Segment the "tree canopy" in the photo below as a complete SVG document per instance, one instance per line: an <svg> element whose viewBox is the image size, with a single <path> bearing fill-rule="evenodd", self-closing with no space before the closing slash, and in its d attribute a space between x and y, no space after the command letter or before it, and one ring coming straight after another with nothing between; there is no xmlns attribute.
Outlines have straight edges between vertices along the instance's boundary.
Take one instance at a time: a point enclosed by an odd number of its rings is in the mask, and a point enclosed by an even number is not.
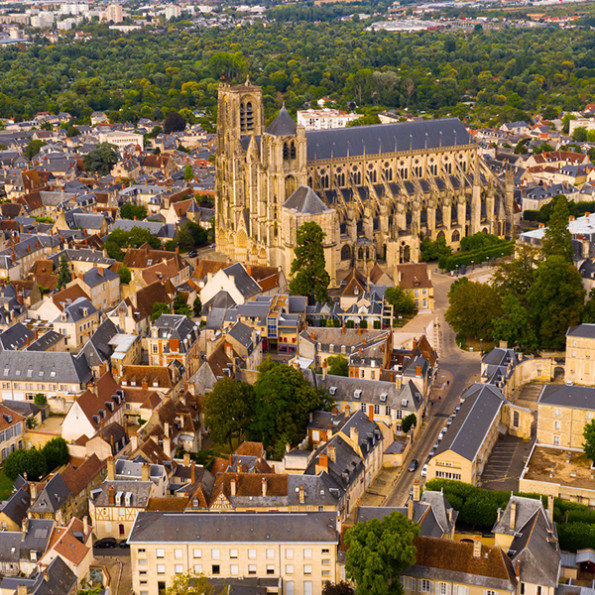
<svg viewBox="0 0 595 595"><path fill-rule="evenodd" d="M388 303L393 306L395 315L406 315L415 313L416 309L415 301L412 295L399 286L388 287L385 292L385 298Z"/></svg>
<svg viewBox="0 0 595 595"><path fill-rule="evenodd" d="M570 231L568 229L569 217L568 200L563 196L559 196L553 200L553 209L542 242L542 252L547 257L557 255L562 257L571 262L572 262L573 250Z"/></svg>
<svg viewBox="0 0 595 595"><path fill-rule="evenodd" d="M586 456L590 459L595 463L595 418L585 425L583 431L583 435L584 439L583 448Z"/></svg>
<svg viewBox="0 0 595 595"><path fill-rule="evenodd" d="M118 161L118 155L114 146L105 142L99 144L83 157L83 164L86 171L90 173L95 173L104 176L109 174Z"/></svg>
<svg viewBox="0 0 595 595"><path fill-rule="evenodd" d="M326 361L328 365L328 374L347 377L349 374L349 365L347 359L341 355L337 355L328 357Z"/></svg>
<svg viewBox="0 0 595 595"><path fill-rule="evenodd" d="M63 253L60 258L60 262L58 270L57 288L61 289L67 285L72 279L72 276L68 262L65 255Z"/></svg>

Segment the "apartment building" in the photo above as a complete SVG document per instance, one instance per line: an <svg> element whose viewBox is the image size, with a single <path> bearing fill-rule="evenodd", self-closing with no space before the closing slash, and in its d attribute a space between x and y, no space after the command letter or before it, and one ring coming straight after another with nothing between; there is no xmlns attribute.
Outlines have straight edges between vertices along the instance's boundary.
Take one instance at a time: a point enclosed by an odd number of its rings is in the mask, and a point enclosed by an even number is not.
<svg viewBox="0 0 595 595"><path fill-rule="evenodd" d="M595 385L595 324L580 324L580 325L569 328L566 335L566 354L565 377L566 381L578 384L593 386Z"/></svg>
<svg viewBox="0 0 595 595"><path fill-rule="evenodd" d="M23 448L23 434L25 430L25 418L16 412L1 404L0 405L0 462L4 460L7 456L16 450Z"/></svg>
<svg viewBox="0 0 595 595"><path fill-rule="evenodd" d="M285 595L321 595L325 581L337 582L337 549L339 537L336 527L336 514L323 512L291 513L191 513L139 512L128 540L131 547L132 580L134 592L139 595L161 595L177 575L190 572L212 578L227 578L250 577L266 579L279 578Z"/></svg>

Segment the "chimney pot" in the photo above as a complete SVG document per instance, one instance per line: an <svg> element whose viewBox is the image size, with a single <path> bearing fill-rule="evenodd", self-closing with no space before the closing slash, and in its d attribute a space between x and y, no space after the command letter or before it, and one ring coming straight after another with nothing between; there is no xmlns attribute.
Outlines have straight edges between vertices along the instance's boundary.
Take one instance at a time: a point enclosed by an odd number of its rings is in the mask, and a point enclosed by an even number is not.
<svg viewBox="0 0 595 595"><path fill-rule="evenodd" d="M477 537L474 542L473 547L473 557L476 558L480 558L481 556L482 545L481 542L481 538Z"/></svg>

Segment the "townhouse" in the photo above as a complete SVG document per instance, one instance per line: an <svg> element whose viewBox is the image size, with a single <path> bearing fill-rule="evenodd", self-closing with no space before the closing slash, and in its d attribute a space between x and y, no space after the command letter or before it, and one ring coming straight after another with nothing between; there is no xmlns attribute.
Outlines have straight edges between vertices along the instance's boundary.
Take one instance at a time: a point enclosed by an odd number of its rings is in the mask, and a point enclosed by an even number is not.
<svg viewBox="0 0 595 595"><path fill-rule="evenodd" d="M587 323L569 328L566 335L566 347L565 380L568 382L591 386L595 386L595 324L585 324Z"/></svg>

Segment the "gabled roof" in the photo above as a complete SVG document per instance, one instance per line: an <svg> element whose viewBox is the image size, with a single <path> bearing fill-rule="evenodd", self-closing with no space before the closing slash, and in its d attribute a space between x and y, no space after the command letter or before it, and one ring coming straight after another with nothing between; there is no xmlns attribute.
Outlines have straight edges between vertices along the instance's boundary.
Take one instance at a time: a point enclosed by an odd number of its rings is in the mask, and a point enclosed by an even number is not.
<svg viewBox="0 0 595 595"><path fill-rule="evenodd" d="M538 399L538 404L549 405L554 405L560 407L564 407L577 408L589 410L595 410L595 387L567 385L552 385L544 385Z"/></svg>
<svg viewBox="0 0 595 595"><path fill-rule="evenodd" d="M0 514L5 515L15 523L20 526L25 517L31 501L29 492L25 489L17 489L4 503L0 510Z"/></svg>
<svg viewBox="0 0 595 595"><path fill-rule="evenodd" d="M293 192L283 205L283 208L292 209L304 214L318 214L330 210L313 190L308 186L301 185Z"/></svg>

